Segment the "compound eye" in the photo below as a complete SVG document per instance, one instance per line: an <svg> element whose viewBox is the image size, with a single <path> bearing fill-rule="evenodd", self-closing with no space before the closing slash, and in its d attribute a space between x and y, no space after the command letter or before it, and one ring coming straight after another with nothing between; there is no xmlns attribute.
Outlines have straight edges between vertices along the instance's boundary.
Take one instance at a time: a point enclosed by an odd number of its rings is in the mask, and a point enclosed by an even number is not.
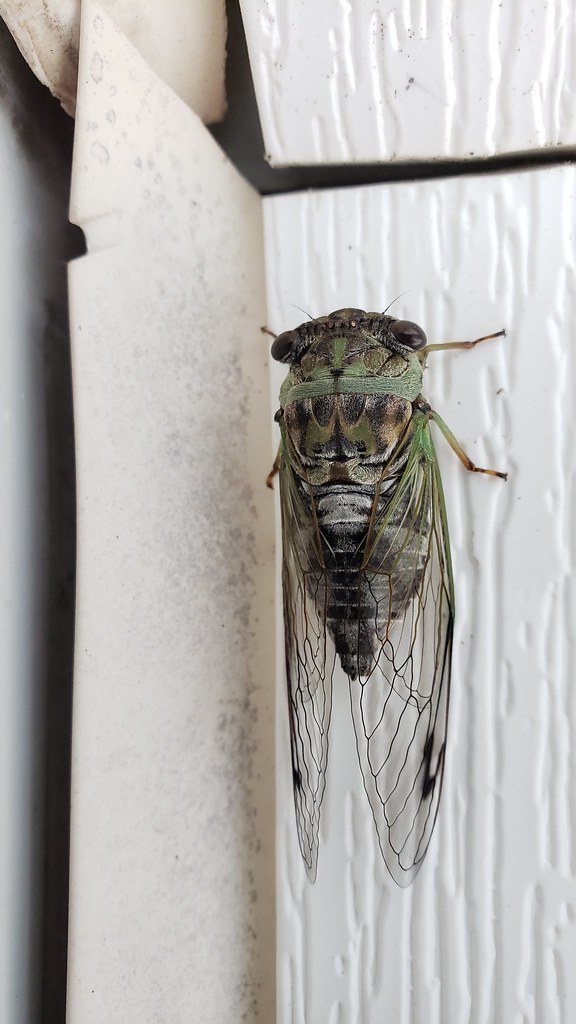
<svg viewBox="0 0 576 1024"><path fill-rule="evenodd" d="M397 320L389 328L391 332L400 345L413 351L418 351L425 347L427 343L427 338L425 332L416 324L412 322L403 320Z"/></svg>
<svg viewBox="0 0 576 1024"><path fill-rule="evenodd" d="M290 330L282 333L277 336L272 344L271 351L272 358L277 361L284 362L289 362L291 353L295 343L299 340L299 335L297 330Z"/></svg>

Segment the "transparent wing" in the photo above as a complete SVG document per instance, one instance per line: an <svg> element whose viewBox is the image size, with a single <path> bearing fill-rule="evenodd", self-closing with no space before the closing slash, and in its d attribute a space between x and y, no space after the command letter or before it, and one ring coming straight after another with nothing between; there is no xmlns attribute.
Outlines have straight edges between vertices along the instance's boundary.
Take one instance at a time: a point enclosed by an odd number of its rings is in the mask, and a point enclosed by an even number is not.
<svg viewBox="0 0 576 1024"><path fill-rule="evenodd" d="M409 886L420 866L428 848L437 815L444 765L452 648L454 597L447 525L441 481L427 420L413 433L406 465L388 506L376 522L365 560L365 580L375 597L373 661L368 671L349 681L351 706L360 765L384 860L394 880L401 886Z"/></svg>
<svg viewBox="0 0 576 1024"><path fill-rule="evenodd" d="M320 811L325 785L335 652L326 630L325 606L327 587L313 503L307 501L306 486L297 481L287 459L283 459L280 468L280 493L282 517L283 561L282 571L286 664L293 784L298 839L308 876L312 882L316 879Z"/></svg>

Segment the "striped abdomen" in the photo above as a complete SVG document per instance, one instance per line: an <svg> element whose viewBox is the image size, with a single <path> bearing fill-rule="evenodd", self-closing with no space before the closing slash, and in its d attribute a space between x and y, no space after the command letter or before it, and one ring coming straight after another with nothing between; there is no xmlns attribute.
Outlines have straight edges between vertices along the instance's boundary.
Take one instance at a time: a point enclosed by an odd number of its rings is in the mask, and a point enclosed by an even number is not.
<svg viewBox="0 0 576 1024"><path fill-rule="evenodd" d="M427 557L427 521L415 524L410 517L409 491L404 491L404 498L397 504L383 529L370 539L371 550L367 551L369 524L373 521L374 487L349 484L337 485L332 484L311 488L312 495L302 488L302 497L307 503L314 500L326 573L309 580L309 590L333 640L343 668L349 677L356 678L369 672L386 638L389 624L404 614L421 581ZM397 479L387 481L387 489L379 496L375 519L380 518L394 497Z"/></svg>

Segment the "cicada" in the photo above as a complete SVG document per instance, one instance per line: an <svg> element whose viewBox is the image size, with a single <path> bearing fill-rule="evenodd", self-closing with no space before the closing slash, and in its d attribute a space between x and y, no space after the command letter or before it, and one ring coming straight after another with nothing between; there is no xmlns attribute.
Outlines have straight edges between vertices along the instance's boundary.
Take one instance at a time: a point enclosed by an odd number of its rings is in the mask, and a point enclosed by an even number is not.
<svg viewBox="0 0 576 1024"><path fill-rule="evenodd" d="M384 862L396 883L404 887L413 880L427 851L437 816L445 759L455 601L445 500L431 429L434 421L468 470L506 478L506 474L475 466L421 393L426 357L434 350L471 347L504 331L468 342L428 345L425 333L416 323L347 307L276 336L270 354L290 369L281 388L277 418L281 433L280 449L270 479L279 470L283 560L282 567L285 649L294 798L299 844L309 878L316 880L320 815L327 767L334 670L337 658L347 678L359 762Z"/></svg>

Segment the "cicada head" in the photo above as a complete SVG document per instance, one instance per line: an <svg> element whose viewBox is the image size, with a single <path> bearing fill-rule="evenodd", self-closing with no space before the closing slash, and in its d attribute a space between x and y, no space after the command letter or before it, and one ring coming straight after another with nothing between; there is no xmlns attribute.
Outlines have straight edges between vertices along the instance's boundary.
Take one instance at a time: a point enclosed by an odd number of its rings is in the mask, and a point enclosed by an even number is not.
<svg viewBox="0 0 576 1024"><path fill-rule="evenodd" d="M299 363L317 338L335 331L368 333L386 349L402 353L415 353L421 351L427 344L426 334L420 326L413 322L405 320L398 320L383 313L369 312L355 308L342 308L322 317L303 323L299 327L283 332L276 337L271 348L271 355L277 361L293 365Z"/></svg>

